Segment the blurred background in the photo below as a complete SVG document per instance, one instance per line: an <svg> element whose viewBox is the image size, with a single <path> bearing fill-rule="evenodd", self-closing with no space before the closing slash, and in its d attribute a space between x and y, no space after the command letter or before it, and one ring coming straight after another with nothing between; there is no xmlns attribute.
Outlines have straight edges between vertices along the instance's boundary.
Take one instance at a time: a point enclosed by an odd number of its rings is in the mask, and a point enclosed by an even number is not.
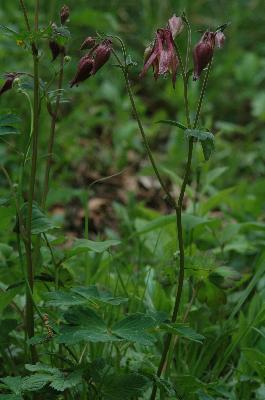
<svg viewBox="0 0 265 400"><path fill-rule="evenodd" d="M130 70L133 89L137 96L137 105L143 119L152 148L162 169L168 173L177 191L186 155L186 140L178 129L155 123L162 119L174 119L185 123L182 95L182 81L178 79L176 90L172 89L170 78L153 81L151 70L142 81L137 78L143 64L143 51L152 39L157 28L165 26L169 17L174 13L180 15L185 10L192 26L192 40L193 46L201 36L200 30L213 29L226 22L232 23L226 31L226 42L223 49L216 51L213 70L211 75L200 124L214 133L216 137L216 150L209 163L204 163L200 147L195 154L193 174L200 170L203 182L213 168L218 168L216 186L210 193L236 185L233 196L228 197L228 210L238 219L261 219L265 192L264 178L265 128L265 71L264 4L262 0L215 0L182 1L158 0L89 0L68 0L71 11L68 27L72 35L66 49L72 60L67 64L64 83L64 99L57 128L52 186L48 198L49 208L73 235L82 236L84 220L84 202L89 195L90 228L92 236L105 233L107 229L115 229L116 211L115 204L127 204L141 201L150 208L163 212L167 212L160 190L149 166L137 127L132 115L122 76L113 59L94 77L70 90L69 83L76 70L77 63L81 56L79 48L86 36L101 33L119 35L125 43L132 58L138 64ZM1 26L0 73L15 71L33 72L29 55ZM22 117L21 133L29 129L29 110L24 97L12 90L0 98L2 111L11 111ZM17 0L2 2L0 13L1 25L6 25L19 32L24 32L24 23ZM0 138L0 155L2 163L7 163L15 180L18 160L14 146L19 146L21 138ZM64 2L56 0L41 1L40 26L44 28L51 22L59 23L59 11ZM44 82L48 82L59 67L59 61L52 62L47 42L43 41L41 47L41 77ZM40 163L44 162L50 121L43 103L41 114L41 142ZM190 81L190 95L191 107L194 113L201 84ZM186 47L186 35L185 30L178 39L183 55ZM120 174L104 182L88 187L94 181L120 172ZM34 0L27 0L26 4L33 23Z"/></svg>

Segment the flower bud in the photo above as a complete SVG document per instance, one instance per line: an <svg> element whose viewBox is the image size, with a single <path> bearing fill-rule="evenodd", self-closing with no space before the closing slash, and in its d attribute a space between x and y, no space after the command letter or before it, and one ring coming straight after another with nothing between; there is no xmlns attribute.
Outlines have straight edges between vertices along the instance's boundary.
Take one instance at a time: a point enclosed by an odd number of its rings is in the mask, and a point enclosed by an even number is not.
<svg viewBox="0 0 265 400"><path fill-rule="evenodd" d="M216 47L220 49L221 48L223 47L225 40L226 39L224 33L221 31L217 31L215 34L215 43Z"/></svg>
<svg viewBox="0 0 265 400"><path fill-rule="evenodd" d="M168 28L171 32L173 39L181 33L184 27L183 19L180 17L178 17L174 14L168 21Z"/></svg>
<svg viewBox="0 0 265 400"><path fill-rule="evenodd" d="M6 73L5 76L6 80L0 89L0 96L5 92L11 89L12 89L14 81L19 75L18 73Z"/></svg>
<svg viewBox="0 0 265 400"><path fill-rule="evenodd" d="M94 38L90 36L86 38L82 44L80 48L80 50L89 49L93 48L94 47L96 42L95 38Z"/></svg>
<svg viewBox="0 0 265 400"><path fill-rule="evenodd" d="M78 85L79 83L89 78L92 74L93 67L94 63L94 61L89 54L84 56L80 59L77 70L77 72L73 79L70 83L70 87L72 87L75 85L79 86Z"/></svg>
<svg viewBox="0 0 265 400"><path fill-rule="evenodd" d="M215 41L215 34L212 32L207 31L203 35L200 41L195 47L193 51L194 67L194 73L193 80L198 80L203 70L209 63L213 56Z"/></svg>
<svg viewBox="0 0 265 400"><path fill-rule="evenodd" d="M64 62L65 64L70 62L71 61L71 57L67 55L67 56L64 57Z"/></svg>
<svg viewBox="0 0 265 400"><path fill-rule="evenodd" d="M51 40L49 41L49 45L52 55L52 61L54 61L59 55L60 54L65 54L65 48L59 44L55 40Z"/></svg>
<svg viewBox="0 0 265 400"><path fill-rule="evenodd" d="M94 53L94 64L92 74L94 74L107 62L110 57L112 48L112 41L109 39L105 39L95 48Z"/></svg>
<svg viewBox="0 0 265 400"><path fill-rule="evenodd" d="M70 14L70 10L68 6L64 5L65 6L62 6L60 13L61 24L64 25L68 19Z"/></svg>

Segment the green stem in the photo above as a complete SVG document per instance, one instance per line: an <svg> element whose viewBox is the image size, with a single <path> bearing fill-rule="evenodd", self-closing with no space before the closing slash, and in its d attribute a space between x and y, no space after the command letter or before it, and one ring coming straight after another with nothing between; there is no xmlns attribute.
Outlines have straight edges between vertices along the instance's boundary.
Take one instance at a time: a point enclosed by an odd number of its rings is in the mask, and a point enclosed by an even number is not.
<svg viewBox="0 0 265 400"><path fill-rule="evenodd" d="M183 81L184 101L185 106L186 118L188 128L192 127L191 126L190 115L188 97L188 78L186 74L184 65L182 59L179 49L179 48L176 42L174 42L174 45L179 62L180 66L181 73Z"/></svg>
<svg viewBox="0 0 265 400"><path fill-rule="evenodd" d="M26 299L26 324L27 334L30 339L34 334L34 306L31 294L33 294L34 284L34 269L32 255L32 239L31 235L33 200L34 202L35 188L37 167L38 153L39 125L39 65L38 50L34 41L32 44L33 66L34 95L33 108L33 119L32 152L31 168L28 197L28 209L26 225L26 239L25 243L27 263L27 277L29 284L30 290L27 290ZM36 33L38 28L39 1L36 0L35 7L35 20L34 27ZM38 357L35 346L31 346L31 356L32 362L36 362Z"/></svg>
<svg viewBox="0 0 265 400"><path fill-rule="evenodd" d="M54 141L57 121L60 107L61 93L63 81L64 67L64 55L62 54L61 56L60 69L58 81L56 101L55 104L55 108L52 114L49 142L48 145L48 156L46 164L44 183L44 187L43 192L41 204L44 209L45 209L47 197L49 189L49 181L51 168L53 160L53 155Z"/></svg>
<svg viewBox="0 0 265 400"><path fill-rule="evenodd" d="M159 172L151 150L148 141L142 124L138 113L136 107L128 75L128 73L124 68L123 71L126 85L126 87L130 100L133 112L134 115L138 125L145 147L151 163L156 176L159 182L167 197L169 203L175 210L176 206L176 203L170 192L163 181L163 180Z"/></svg>
<svg viewBox="0 0 265 400"><path fill-rule="evenodd" d="M185 173L182 184L180 194L178 199L176 212L177 222L177 226L179 249L179 276L177 289L174 307L172 316L171 321L172 323L176 322L180 306L181 298L183 287L184 282L185 262L185 254L183 238L182 219L182 210L184 197L186 189L190 175L194 142L192 137L189 141L188 157L186 165ZM173 335L171 334L167 334L161 358L157 372L157 375L159 378L166 367L168 355ZM195 118L193 126L194 130L197 126L199 116L201 111L202 103L205 93L210 71L211 67L212 59L208 67L202 87L199 99ZM154 383L153 389L151 395L150 400L155 400L157 391L157 385ZM184 96L187 96L187 91L185 89L186 83L187 83L185 78L184 82ZM189 125L189 120L187 120L187 124ZM185 99L185 103L188 101Z"/></svg>
<svg viewBox="0 0 265 400"><path fill-rule="evenodd" d="M20 3L22 10L25 22L27 30L29 31L27 32L31 32L30 24L29 23L28 15L24 2L24 0L20 0Z"/></svg>

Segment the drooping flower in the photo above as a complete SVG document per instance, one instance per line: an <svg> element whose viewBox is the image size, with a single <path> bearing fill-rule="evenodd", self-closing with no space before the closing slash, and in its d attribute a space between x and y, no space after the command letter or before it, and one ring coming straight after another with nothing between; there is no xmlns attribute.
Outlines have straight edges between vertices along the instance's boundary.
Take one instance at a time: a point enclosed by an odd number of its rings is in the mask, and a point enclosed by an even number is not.
<svg viewBox="0 0 265 400"><path fill-rule="evenodd" d="M62 6L60 13L61 24L64 25L68 19L70 14L70 10L68 6L64 5L65 6Z"/></svg>
<svg viewBox="0 0 265 400"><path fill-rule="evenodd" d="M173 39L181 33L184 27L183 19L180 17L178 17L174 14L168 21L168 26L167 26L170 30L172 34Z"/></svg>
<svg viewBox="0 0 265 400"><path fill-rule="evenodd" d="M76 74L73 79L70 83L70 87L72 87L75 85L79 86L77 85L81 82L84 81L90 77L91 75L94 63L94 61L92 57L89 54L82 57L79 62Z"/></svg>
<svg viewBox="0 0 265 400"><path fill-rule="evenodd" d="M95 38L94 38L90 36L86 38L82 44L80 48L80 50L89 49L93 48L94 47L96 42Z"/></svg>
<svg viewBox="0 0 265 400"><path fill-rule="evenodd" d="M6 79L4 83L0 89L0 96L7 91L11 89L12 89L14 81L19 75L22 75L22 73L11 72L4 75Z"/></svg>
<svg viewBox="0 0 265 400"><path fill-rule="evenodd" d="M107 62L110 57L112 49L112 41L109 39L105 39L93 50L94 56L94 64L92 74L94 74Z"/></svg>
<svg viewBox="0 0 265 400"><path fill-rule="evenodd" d="M64 54L65 56L65 47L61 45L56 41L55 40L51 40L49 41L49 45L52 55L52 61L54 61L59 55L60 54Z"/></svg>
<svg viewBox="0 0 265 400"><path fill-rule="evenodd" d="M215 46L220 49L221 48L223 47L225 40L226 39L224 33L221 31L217 31L215 34Z"/></svg>
<svg viewBox="0 0 265 400"><path fill-rule="evenodd" d="M150 47L146 49L146 56L143 69L141 73L140 72L140 77L143 77L152 65L154 73L154 78L157 79L159 75L164 75L169 72L171 74L173 87L175 87L177 69L179 62L175 50L173 37L170 29L158 29L156 35L155 42L151 50Z"/></svg>
<svg viewBox="0 0 265 400"><path fill-rule="evenodd" d="M199 79L200 76L204 68L208 65L211 60L213 56L214 49L215 43L215 38L216 34L214 32L206 31L199 42L195 47L193 51L194 69L194 74L193 79L195 80Z"/></svg>
<svg viewBox="0 0 265 400"><path fill-rule="evenodd" d="M96 73L108 60L111 54L112 48L112 41L109 39L104 39L102 42L92 48L90 52L81 58L78 65L78 69L76 75L70 83L71 87L87 79L91 76L96 74Z"/></svg>

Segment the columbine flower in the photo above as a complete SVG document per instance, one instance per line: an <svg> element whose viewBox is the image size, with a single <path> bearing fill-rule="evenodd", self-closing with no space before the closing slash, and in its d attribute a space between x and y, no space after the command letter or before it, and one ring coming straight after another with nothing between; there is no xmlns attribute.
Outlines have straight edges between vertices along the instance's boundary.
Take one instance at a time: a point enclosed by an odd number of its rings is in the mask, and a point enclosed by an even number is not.
<svg viewBox="0 0 265 400"><path fill-rule="evenodd" d="M49 41L49 45L52 55L52 61L54 61L59 55L60 54L64 54L65 56L65 50L64 46L63 46L59 44L55 40L51 40Z"/></svg>
<svg viewBox="0 0 265 400"><path fill-rule="evenodd" d="M139 77L143 77L151 65L153 68L155 80L159 75L163 75L169 72L171 73L173 87L175 87L177 69L179 62L175 50L173 37L171 31L168 29L158 29L156 35L155 43L150 51L150 47L146 49L146 56L144 66L142 71Z"/></svg>
<svg viewBox="0 0 265 400"><path fill-rule="evenodd" d="M80 48L80 50L89 49L93 48L94 47L96 42L95 38L94 38L90 36L86 38L82 44Z"/></svg>
<svg viewBox="0 0 265 400"><path fill-rule="evenodd" d="M216 47L220 49L221 48L223 47L225 40L226 39L224 33L221 31L217 31L215 34L215 43Z"/></svg>
<svg viewBox="0 0 265 400"><path fill-rule="evenodd" d="M12 89L14 81L21 73L12 72L5 74L5 76L6 80L0 90L0 96L5 92L11 89Z"/></svg>
<svg viewBox="0 0 265 400"><path fill-rule="evenodd" d="M168 26L167 26L170 30L172 34L173 39L181 33L184 27L183 19L180 17L178 17L174 14L168 21Z"/></svg>
<svg viewBox="0 0 265 400"><path fill-rule="evenodd" d="M96 73L108 60L111 54L112 46L112 40L106 39L96 46L86 55L82 57L78 65L78 69L76 74L74 78L70 83L71 87L87 79L91 76L96 74Z"/></svg>
<svg viewBox="0 0 265 400"><path fill-rule="evenodd" d="M64 25L65 23L68 19L70 14L70 10L68 6L64 5L65 6L62 6L60 13L61 24Z"/></svg>
<svg viewBox="0 0 265 400"><path fill-rule="evenodd" d="M215 43L215 38L216 34L214 32L206 31L199 42L195 47L193 51L194 67L194 74L193 79L195 80L199 79L200 76L203 70L209 63L213 56L214 49Z"/></svg>

